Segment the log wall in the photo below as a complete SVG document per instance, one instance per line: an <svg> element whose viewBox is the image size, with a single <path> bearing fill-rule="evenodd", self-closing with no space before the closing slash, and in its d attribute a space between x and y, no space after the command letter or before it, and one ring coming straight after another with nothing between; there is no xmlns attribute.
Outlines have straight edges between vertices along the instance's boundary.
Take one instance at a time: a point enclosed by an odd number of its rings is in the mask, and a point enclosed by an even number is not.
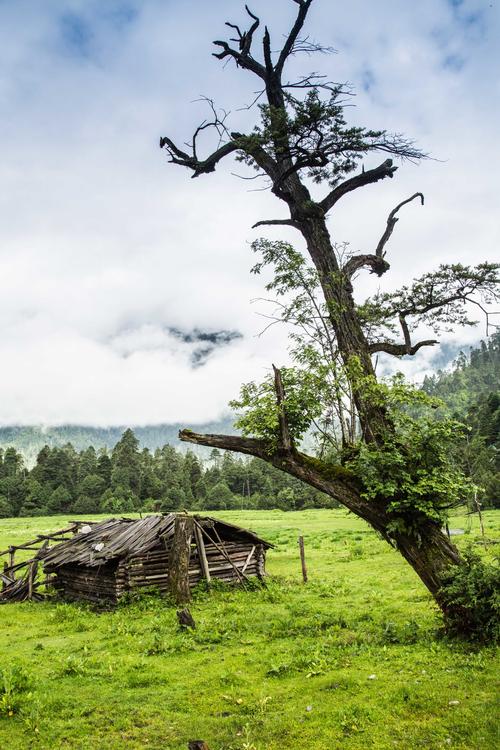
<svg viewBox="0 0 500 750"><path fill-rule="evenodd" d="M71 565L63 566L57 569L51 583L63 599L73 601L84 600L97 604L117 603L119 596L125 591L117 575L116 564L98 567L90 567Z"/></svg>
<svg viewBox="0 0 500 750"><path fill-rule="evenodd" d="M85 600L98 604L115 604L126 591L149 586L158 588L163 594L169 590L168 570L170 553L170 546L163 546L140 555L136 555L117 563L109 563L102 567L62 566L55 571L53 585L66 600ZM232 542L224 541L224 548L231 561L214 545L205 543L205 551L211 578L215 578L230 583L238 583L245 576L253 576L264 577L265 551L263 545L253 545L249 542ZM192 543L188 575L191 589L205 578L197 545ZM240 571L240 575L236 572L235 567Z"/></svg>

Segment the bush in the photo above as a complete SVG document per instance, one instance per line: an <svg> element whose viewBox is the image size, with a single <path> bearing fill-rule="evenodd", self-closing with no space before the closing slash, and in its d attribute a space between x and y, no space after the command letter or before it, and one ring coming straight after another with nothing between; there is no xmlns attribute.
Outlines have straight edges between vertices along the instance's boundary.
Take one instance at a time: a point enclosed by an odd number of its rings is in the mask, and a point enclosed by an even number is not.
<svg viewBox="0 0 500 750"><path fill-rule="evenodd" d="M497 643L500 639L500 571L498 567L483 563L481 559L470 547L464 554L464 562L450 571L438 597L445 613L445 629L448 634L486 643Z"/></svg>

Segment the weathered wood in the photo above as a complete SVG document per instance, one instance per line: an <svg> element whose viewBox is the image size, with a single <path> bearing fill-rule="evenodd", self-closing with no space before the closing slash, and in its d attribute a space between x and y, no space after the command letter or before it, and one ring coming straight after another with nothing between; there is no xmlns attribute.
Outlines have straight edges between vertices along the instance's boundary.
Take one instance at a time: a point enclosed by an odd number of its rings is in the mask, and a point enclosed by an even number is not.
<svg viewBox="0 0 500 750"><path fill-rule="evenodd" d="M293 447L293 443L289 429L285 406L285 393L280 370L273 364L274 378L274 383L277 401L280 437L280 449L287 453L291 451Z"/></svg>
<svg viewBox="0 0 500 750"><path fill-rule="evenodd" d="M301 564L303 581L303 582L307 584L308 578L306 563L305 558L304 537L299 535L298 544L299 544Z"/></svg>
<svg viewBox="0 0 500 750"><path fill-rule="evenodd" d="M33 590L34 568L34 564L30 563L28 570L28 599L31 600L33 595Z"/></svg>
<svg viewBox="0 0 500 750"><path fill-rule="evenodd" d="M198 552L200 558L202 570L207 583L210 583L211 578L210 573L205 546L202 533L201 532L199 526L195 523L194 528Z"/></svg>
<svg viewBox="0 0 500 750"><path fill-rule="evenodd" d="M169 570L168 579L169 589L172 596L177 604L184 604L190 601L191 596L189 584L189 565L191 553L191 541L193 533L194 523L193 518L187 515L179 515L175 517L174 534L169 559Z"/></svg>
<svg viewBox="0 0 500 750"><path fill-rule="evenodd" d="M251 550L246 559L242 569L241 571L243 574L246 570L254 554L256 548L254 544Z"/></svg>
<svg viewBox="0 0 500 750"><path fill-rule="evenodd" d="M23 601L31 596L35 599L43 598L35 590L42 584L49 584L60 597L70 600L83 599L100 606L114 604L128 591L151 585L161 593L171 592L170 568L179 575L179 565L171 562L175 524L175 515L141 518L141 525L129 519L112 519L94 524L92 529L71 539L67 539L68 528L49 534L39 534L35 540L17 546L13 545L3 554L15 554L17 549L33 548L34 558L13 564L12 570L6 562L0 572L0 601ZM185 589L189 591L203 579L208 580L215 577L229 584L242 583L250 575L261 575L261 569L268 544L251 532L236 526L210 518L199 519L209 526L210 535L184 514L182 520L188 519L195 539L187 541L184 548L187 559ZM43 581L36 580L39 561L43 562L45 576Z"/></svg>
<svg viewBox="0 0 500 750"><path fill-rule="evenodd" d="M190 610L186 606L184 609L176 611L177 617L179 624L182 628L190 628L195 629L196 625L194 619L191 614Z"/></svg>
<svg viewBox="0 0 500 750"><path fill-rule="evenodd" d="M207 531L195 520L195 524L198 526L201 531L208 539L223 555L229 562L232 566L236 572L238 577L241 580L245 579L248 580L246 575L241 573L240 571L231 559L225 549L211 538Z"/></svg>

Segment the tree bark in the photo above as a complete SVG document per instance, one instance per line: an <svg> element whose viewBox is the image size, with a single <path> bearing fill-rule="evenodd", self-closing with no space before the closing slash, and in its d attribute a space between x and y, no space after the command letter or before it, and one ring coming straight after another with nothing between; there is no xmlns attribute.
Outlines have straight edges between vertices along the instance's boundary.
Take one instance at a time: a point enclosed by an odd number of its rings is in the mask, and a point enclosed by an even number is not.
<svg viewBox="0 0 500 750"><path fill-rule="evenodd" d="M318 273L333 329L336 335L340 353L348 374L352 367L354 358L360 367L362 376L375 378L375 373L368 344L356 311L350 278L339 268L324 216L314 214L305 220L294 217L307 244L308 251ZM373 405L367 398L363 388L352 378L351 385L364 439L368 441L382 442L383 435L392 429L384 407Z"/></svg>
<svg viewBox="0 0 500 750"><path fill-rule="evenodd" d="M189 566L191 551L191 540L193 532L193 519L189 516L178 515L175 519L173 540L169 558L169 563L168 580L169 590L176 604L183 605L189 602L191 597L189 583Z"/></svg>

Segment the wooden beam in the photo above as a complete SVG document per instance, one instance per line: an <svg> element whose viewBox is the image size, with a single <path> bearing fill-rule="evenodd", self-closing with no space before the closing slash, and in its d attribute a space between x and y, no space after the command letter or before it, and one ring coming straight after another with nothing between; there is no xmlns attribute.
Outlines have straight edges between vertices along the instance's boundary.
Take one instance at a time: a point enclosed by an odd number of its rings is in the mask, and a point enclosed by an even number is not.
<svg viewBox="0 0 500 750"><path fill-rule="evenodd" d="M199 527L195 523L194 528L195 536L198 550L201 567L202 571L207 583L210 583L211 579L209 567L203 537Z"/></svg>
<svg viewBox="0 0 500 750"><path fill-rule="evenodd" d="M248 566L252 558L256 548L255 544L251 550L247 558L241 571L243 573L244 573Z"/></svg>
<svg viewBox="0 0 500 750"><path fill-rule="evenodd" d="M220 544L219 545L195 519L194 522L200 529L202 533L206 536L210 543L214 545L219 552L224 556L236 572L237 576L242 583L244 579L248 581L248 577L243 573L240 570L235 564L228 554L223 545L222 541L218 536ZM216 530L214 529L215 534L217 534Z"/></svg>

